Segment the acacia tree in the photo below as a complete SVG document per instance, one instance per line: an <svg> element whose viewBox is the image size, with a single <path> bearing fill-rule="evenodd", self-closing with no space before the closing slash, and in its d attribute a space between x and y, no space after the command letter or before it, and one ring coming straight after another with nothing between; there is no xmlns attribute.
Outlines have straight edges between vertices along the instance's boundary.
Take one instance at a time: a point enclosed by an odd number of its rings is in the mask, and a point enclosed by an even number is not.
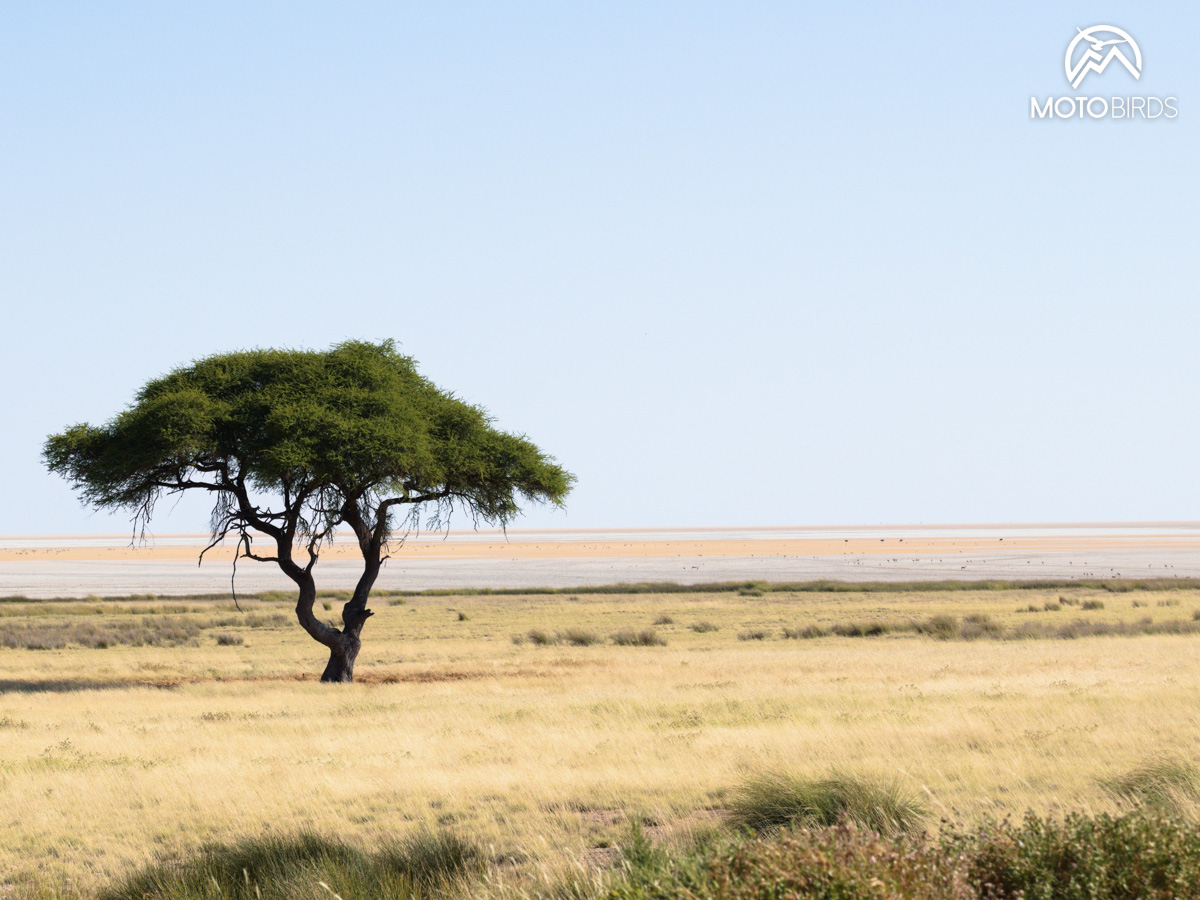
<svg viewBox="0 0 1200 900"><path fill-rule="evenodd" d="M403 540L398 527L439 527L458 508L477 522L504 525L519 513L519 500L561 505L575 479L524 437L494 429L486 412L441 390L419 374L412 359L398 353L392 340L377 344L349 340L326 351L256 350L211 356L145 384L132 405L103 426L79 424L46 439L43 455L49 469L68 478L86 504L131 512L135 534L144 532L161 497L188 491L206 491L212 500L210 549L229 537L236 541L234 565L239 558L275 563L299 588L296 612L300 625L331 653L321 681L351 682L364 624L372 614L366 603L391 545ZM365 566L351 598L343 607L341 630L317 619L313 611L316 594L313 567L338 526L348 526L356 539Z"/></svg>

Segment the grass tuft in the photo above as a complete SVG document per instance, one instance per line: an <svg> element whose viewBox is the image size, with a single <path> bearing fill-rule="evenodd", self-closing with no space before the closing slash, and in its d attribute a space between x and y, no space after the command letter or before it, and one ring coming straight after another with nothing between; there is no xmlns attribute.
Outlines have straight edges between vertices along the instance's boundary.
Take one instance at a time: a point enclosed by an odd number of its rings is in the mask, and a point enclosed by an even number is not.
<svg viewBox="0 0 1200 900"><path fill-rule="evenodd" d="M830 826L846 821L884 835L908 833L918 830L927 818L927 811L916 799L909 796L898 782L878 782L835 771L824 779L811 779L777 771L761 773L746 780L733 791L730 805L731 823L758 833L765 833L792 826Z"/></svg>
<svg viewBox="0 0 1200 900"><path fill-rule="evenodd" d="M601 640L600 636L593 632L580 629L567 629L558 635L559 639L564 642L573 646L590 646L598 644Z"/></svg>
<svg viewBox="0 0 1200 900"><path fill-rule="evenodd" d="M803 627L793 628L783 628L783 635L785 639L813 639L827 636L829 633L825 628L815 625L808 625Z"/></svg>
<svg viewBox="0 0 1200 900"><path fill-rule="evenodd" d="M738 640L742 641L757 640L761 641L767 639L768 635L768 631L764 629L752 629L739 632L738 636Z"/></svg>
<svg viewBox="0 0 1200 900"><path fill-rule="evenodd" d="M619 646L666 646L666 640L658 635L652 627L638 631L630 629L623 629L612 635L612 642Z"/></svg>
<svg viewBox="0 0 1200 900"><path fill-rule="evenodd" d="M709 621L699 621L689 626L692 631L698 633L709 633L719 631L719 626ZM1197 618L1200 618L1200 609L1197 612Z"/></svg>
<svg viewBox="0 0 1200 900"><path fill-rule="evenodd" d="M420 832L370 853L339 840L309 833L292 836L265 836L228 844L209 844L190 860L154 864L132 875L100 894L100 900L195 900L223 897L239 900L288 900L292 898L321 896L321 888L346 900L364 900L442 895L454 885L482 872L484 856L473 844L452 834Z"/></svg>
<svg viewBox="0 0 1200 900"><path fill-rule="evenodd" d="M1118 801L1135 806L1148 806L1171 812L1180 813L1200 798L1200 771L1191 763L1166 757L1160 757L1151 760L1123 775L1101 780L1101 787Z"/></svg>

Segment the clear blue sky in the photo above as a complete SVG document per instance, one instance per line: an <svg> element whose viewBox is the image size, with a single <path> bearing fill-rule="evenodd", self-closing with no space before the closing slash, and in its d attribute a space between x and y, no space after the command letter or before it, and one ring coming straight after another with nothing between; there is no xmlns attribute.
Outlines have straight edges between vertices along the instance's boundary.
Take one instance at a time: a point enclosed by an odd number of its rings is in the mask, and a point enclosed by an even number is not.
<svg viewBox="0 0 1200 900"><path fill-rule="evenodd" d="M1189 3L1040 2L876 4L783 3L305 4L8 4L0 9L0 288L5 425L0 436L0 534L119 531L126 522L83 510L63 482L43 472L38 453L46 434L71 423L109 419L147 378L208 353L253 346L323 347L345 338L395 338L437 383L489 408L503 427L527 433L580 477L566 513L532 512L525 526L748 525L819 523L1200 519L1195 391L1200 382L1200 183L1200 6ZM1179 96L1176 121L1029 121L1029 96L1070 96L1062 56L1076 28L1111 22L1131 32L1145 56L1140 83L1116 65L1077 94ZM155 523L158 531L202 530L206 516L186 503Z"/></svg>

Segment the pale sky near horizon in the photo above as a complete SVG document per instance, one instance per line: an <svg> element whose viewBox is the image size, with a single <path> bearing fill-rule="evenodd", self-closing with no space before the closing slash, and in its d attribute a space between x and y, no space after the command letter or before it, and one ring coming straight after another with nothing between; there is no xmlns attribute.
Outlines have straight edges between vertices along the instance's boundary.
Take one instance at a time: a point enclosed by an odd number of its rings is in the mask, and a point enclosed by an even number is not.
<svg viewBox="0 0 1200 900"><path fill-rule="evenodd" d="M121 532L127 520L87 511L38 458L45 435L73 423L111 418L146 380L203 355L250 346L324 347L350 337L397 340L436 383L488 408L505 428L526 433L580 478L566 512L532 510L518 527L574 527L1200 519L1194 456L1200 433L1190 402L1198 379L1200 151L1200 6L1183 3L1082 2L847 4L736 3L12 4L0 8L0 272L5 426L0 434L0 534ZM1030 96L1178 96L1179 117L1169 121L1030 121ZM1116 65L1072 91L1062 61L1077 27L1116 24L1136 38L1145 61L1139 82ZM203 530L207 518L198 504L162 505L156 532Z"/></svg>

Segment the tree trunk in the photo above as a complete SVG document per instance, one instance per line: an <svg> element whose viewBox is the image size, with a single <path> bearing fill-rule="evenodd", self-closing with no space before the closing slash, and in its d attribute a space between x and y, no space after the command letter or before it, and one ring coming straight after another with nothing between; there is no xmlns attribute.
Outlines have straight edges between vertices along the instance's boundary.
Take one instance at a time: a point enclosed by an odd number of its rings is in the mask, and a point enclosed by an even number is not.
<svg viewBox="0 0 1200 900"><path fill-rule="evenodd" d="M278 543L279 566L296 582L300 590L296 610L299 622L314 639L330 649L330 657L321 677L323 683L352 683L355 663L361 647L361 633L364 623L374 612L366 607L370 591L380 572L380 540L372 541L354 506L348 503L343 513L359 535L364 557L364 571L350 600L343 606L342 615L344 626L341 630L319 621L313 613L317 591L310 572L314 556L308 567L303 569L293 563L290 556L291 548L282 538Z"/></svg>
<svg viewBox="0 0 1200 900"><path fill-rule="evenodd" d="M352 683L354 666L361 646L360 634L366 619L373 615L373 611L356 606L353 599L343 608L343 620L345 627L330 645L330 659L321 677L321 682L334 683Z"/></svg>
<svg viewBox="0 0 1200 900"><path fill-rule="evenodd" d="M354 666L359 651L361 647L361 641L357 636L342 634L342 639L330 646L330 657L320 680L325 683L352 683Z"/></svg>

